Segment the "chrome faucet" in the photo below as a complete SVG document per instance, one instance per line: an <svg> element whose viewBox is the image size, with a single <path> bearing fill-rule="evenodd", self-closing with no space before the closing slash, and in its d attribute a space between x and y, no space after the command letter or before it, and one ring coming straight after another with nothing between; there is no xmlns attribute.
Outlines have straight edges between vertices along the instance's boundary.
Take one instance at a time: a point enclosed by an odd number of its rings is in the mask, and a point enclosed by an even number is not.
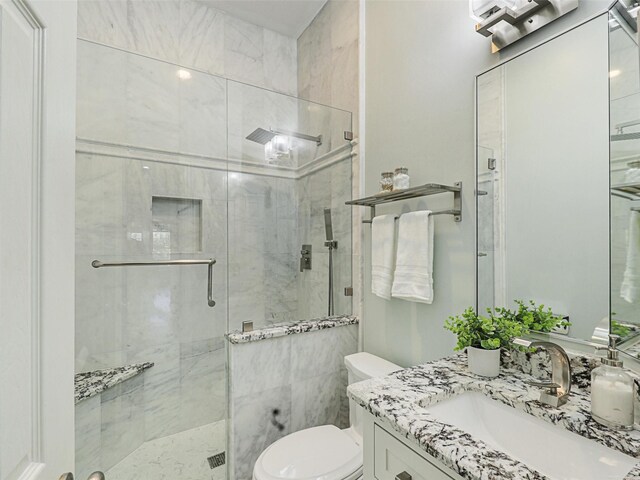
<svg viewBox="0 0 640 480"><path fill-rule="evenodd" d="M543 349L549 353L551 360L551 377L550 381L538 381L526 382L530 385L543 388L540 395L540 402L551 406L558 407L566 403L571 389L571 367L569 359L564 349L560 346L551 342L541 341L530 341L518 338L513 340L514 344L521 345L527 347Z"/></svg>

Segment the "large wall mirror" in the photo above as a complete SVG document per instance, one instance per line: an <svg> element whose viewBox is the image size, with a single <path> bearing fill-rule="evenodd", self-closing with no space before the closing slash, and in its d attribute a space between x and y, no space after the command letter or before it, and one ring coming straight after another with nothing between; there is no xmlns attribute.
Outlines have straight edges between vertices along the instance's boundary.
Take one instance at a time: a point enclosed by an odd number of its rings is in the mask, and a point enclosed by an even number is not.
<svg viewBox="0 0 640 480"><path fill-rule="evenodd" d="M619 4L610 11L609 25L610 97L611 211L611 330L623 337L622 349L633 356L640 357L640 75L640 58L638 44L638 9L625 9Z"/></svg>
<svg viewBox="0 0 640 480"><path fill-rule="evenodd" d="M605 13L477 77L477 306L479 310L503 306L514 308L516 300L546 305L559 315L568 316L572 325L567 331L557 332L582 341L601 341L606 337L613 311L613 328L630 338L635 328L627 325L640 324L640 212L633 210L635 193L626 193L611 200L610 170L618 183L638 183L638 201L640 197L640 102L636 11L620 3ZM638 298L628 303L621 295L621 286L630 263L633 270L625 277L638 280L630 289Z"/></svg>

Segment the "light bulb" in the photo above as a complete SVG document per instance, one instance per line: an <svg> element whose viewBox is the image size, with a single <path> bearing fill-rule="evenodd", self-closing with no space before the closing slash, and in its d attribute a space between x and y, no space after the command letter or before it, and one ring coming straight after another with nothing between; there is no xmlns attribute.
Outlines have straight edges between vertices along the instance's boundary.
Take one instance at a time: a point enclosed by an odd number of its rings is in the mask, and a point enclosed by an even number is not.
<svg viewBox="0 0 640 480"><path fill-rule="evenodd" d="M491 13L505 7L513 9L516 8L517 0L469 0L470 12L470 17L479 22L481 22L490 16Z"/></svg>

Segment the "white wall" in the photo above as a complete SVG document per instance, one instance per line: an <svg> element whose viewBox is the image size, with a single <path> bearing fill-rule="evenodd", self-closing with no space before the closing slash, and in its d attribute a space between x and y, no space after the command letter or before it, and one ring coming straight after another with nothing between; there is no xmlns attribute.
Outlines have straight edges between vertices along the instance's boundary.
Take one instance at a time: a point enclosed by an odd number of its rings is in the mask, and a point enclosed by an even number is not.
<svg viewBox="0 0 640 480"><path fill-rule="evenodd" d="M433 305L421 305L395 300L388 302L370 295L370 234L365 230L364 327L364 346L366 350L403 365L412 365L449 354L455 343L455 338L441 327L445 318L475 303L474 214L474 77L501 60L533 46L605 9L609 2L601 0L583 0L578 10L495 55L491 55L489 41L475 32L473 22L468 15L468 2L464 0L395 1L370 1L365 3L365 138L364 142L365 190L368 195L377 191L379 172L403 164L408 166L414 185L430 182L450 183L461 180L464 186L462 223L456 223L448 216L436 217L435 298ZM442 196L378 210L403 212L416 208L446 208L451 198Z"/></svg>

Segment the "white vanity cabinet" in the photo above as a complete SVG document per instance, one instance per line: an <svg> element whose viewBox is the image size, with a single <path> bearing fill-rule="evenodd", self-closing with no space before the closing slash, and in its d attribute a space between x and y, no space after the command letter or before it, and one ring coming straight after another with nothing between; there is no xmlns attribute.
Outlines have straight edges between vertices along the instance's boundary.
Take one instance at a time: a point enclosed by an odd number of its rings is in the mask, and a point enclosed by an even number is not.
<svg viewBox="0 0 640 480"><path fill-rule="evenodd" d="M460 476L437 460L393 431L374 416L367 412L364 416L363 475L365 480L465 480Z"/></svg>

